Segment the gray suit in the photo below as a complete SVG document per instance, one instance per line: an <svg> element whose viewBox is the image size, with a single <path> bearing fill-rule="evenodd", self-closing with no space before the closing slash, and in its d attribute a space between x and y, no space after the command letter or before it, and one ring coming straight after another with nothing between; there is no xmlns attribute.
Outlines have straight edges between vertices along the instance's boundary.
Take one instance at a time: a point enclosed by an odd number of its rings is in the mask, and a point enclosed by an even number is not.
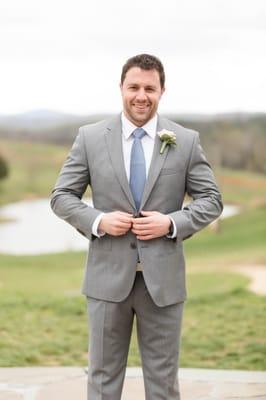
<svg viewBox="0 0 266 400"><path fill-rule="evenodd" d="M106 235L99 239L92 234L92 226L95 219L101 212L109 212L117 210L137 214L124 167L121 136L121 120L118 116L109 120L81 127L78 136L64 165L52 194L51 205L55 213L72 225L90 240L90 245L83 288L83 293L88 297L111 303L123 303L130 294L136 278L136 265L139 258L142 265L145 286L157 308L164 308L183 302L186 298L185 275L185 267L182 241L203 228L219 216L222 210L221 198L211 169L200 146L198 133L163 118L158 118L158 131L165 129L175 132L177 146L167 146L163 154L160 153L161 140L156 136L152 159L140 209L148 211L157 211L170 216L175 222L178 236L174 239L163 237L147 241L139 241L131 231L123 236L114 236ZM91 185L94 208L84 204L81 199L88 185ZM186 193L194 200L182 210L184 197ZM179 398L169 395L167 400Z"/></svg>

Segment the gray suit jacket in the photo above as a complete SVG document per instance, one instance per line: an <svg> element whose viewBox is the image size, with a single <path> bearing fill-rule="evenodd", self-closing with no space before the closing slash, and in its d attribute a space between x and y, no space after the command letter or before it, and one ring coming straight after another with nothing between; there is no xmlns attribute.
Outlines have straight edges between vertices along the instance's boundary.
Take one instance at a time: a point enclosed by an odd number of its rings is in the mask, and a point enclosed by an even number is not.
<svg viewBox="0 0 266 400"><path fill-rule="evenodd" d="M177 146L167 146L163 154L160 154L161 139L156 135L152 160L142 200L141 209L161 212L172 217L177 226L177 236L175 240L163 237L147 241L140 241L130 232L123 236L116 237L108 235L98 238L92 235L92 226L95 219L101 212L109 212L117 210L136 214L135 206L126 175L123 158L121 132L121 121L120 115L112 119L81 127L52 193L51 206L55 213L73 226L90 240L89 250L83 287L83 293L90 297L117 302L124 300L131 290L135 276L138 257L142 265L144 278L148 289L155 303L160 307L184 301L186 297L185 266L182 241L207 225L219 216L222 210L221 198L211 169L200 146L198 133L163 118L158 118L158 131L165 129L175 131ZM89 207L82 202L82 197L88 185L91 186L94 207ZM186 193L192 197L192 202L182 209L184 197Z"/></svg>

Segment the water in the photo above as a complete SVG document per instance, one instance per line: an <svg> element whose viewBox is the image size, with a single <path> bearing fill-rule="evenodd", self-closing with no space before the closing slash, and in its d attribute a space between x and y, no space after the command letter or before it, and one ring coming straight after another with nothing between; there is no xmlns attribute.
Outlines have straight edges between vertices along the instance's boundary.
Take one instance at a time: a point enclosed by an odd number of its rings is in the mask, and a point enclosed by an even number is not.
<svg viewBox="0 0 266 400"><path fill-rule="evenodd" d="M13 221L0 224L0 253L19 255L31 255L62 252L69 251L79 251L88 249L88 240L76 231L73 227L57 217L50 208L49 199L41 199L14 203L0 208L0 215ZM229 217L239 212L239 208L235 206L225 205L222 218ZM92 205L91 199L86 199L85 202L90 205Z"/></svg>

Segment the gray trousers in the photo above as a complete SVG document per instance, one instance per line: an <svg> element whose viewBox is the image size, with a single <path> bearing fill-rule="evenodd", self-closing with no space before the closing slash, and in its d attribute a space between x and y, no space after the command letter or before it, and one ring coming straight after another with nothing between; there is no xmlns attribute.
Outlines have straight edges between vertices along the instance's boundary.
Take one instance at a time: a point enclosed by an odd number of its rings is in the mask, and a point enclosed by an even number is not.
<svg viewBox="0 0 266 400"><path fill-rule="evenodd" d="M142 272L137 272L133 287L129 295L124 301L117 303L88 298L89 330L90 343L89 348L88 400L120 400L124 380L134 316L136 316L138 342L141 355L145 389L145 400L180 400L179 386L177 377L180 341L180 337L183 308L183 302L164 307L158 307L150 297L143 278Z"/></svg>

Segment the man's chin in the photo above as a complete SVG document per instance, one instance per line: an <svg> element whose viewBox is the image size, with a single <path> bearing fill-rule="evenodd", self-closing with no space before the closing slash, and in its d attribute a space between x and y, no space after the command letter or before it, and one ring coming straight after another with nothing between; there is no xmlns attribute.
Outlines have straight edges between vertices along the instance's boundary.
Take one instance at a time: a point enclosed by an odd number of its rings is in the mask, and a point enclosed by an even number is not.
<svg viewBox="0 0 266 400"><path fill-rule="evenodd" d="M152 118L152 115L145 113L141 113L141 112L139 113L134 113L134 115L132 115L132 122L135 121L134 123L139 126L141 126L145 124L147 122Z"/></svg>

